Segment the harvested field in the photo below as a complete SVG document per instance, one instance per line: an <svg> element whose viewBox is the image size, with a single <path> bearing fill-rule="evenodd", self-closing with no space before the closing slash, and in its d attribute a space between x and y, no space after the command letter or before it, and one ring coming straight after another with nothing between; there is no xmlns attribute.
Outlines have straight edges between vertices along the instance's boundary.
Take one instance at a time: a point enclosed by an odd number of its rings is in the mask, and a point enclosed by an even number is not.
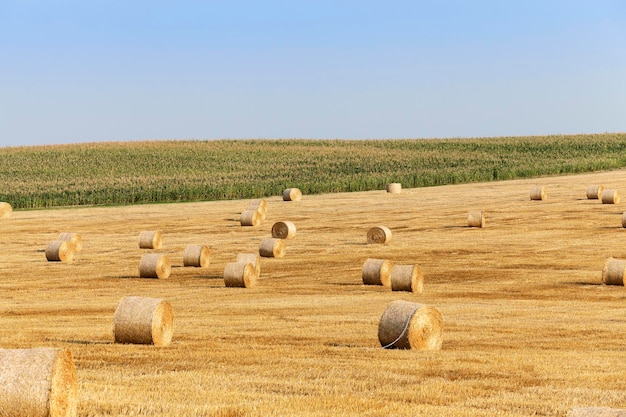
<svg viewBox="0 0 626 417"><path fill-rule="evenodd" d="M284 202L282 195L267 197L268 219L256 228L240 227L242 200L115 207L15 211L0 224L0 348L69 348L75 360L78 382L78 415L83 416L352 416L565 416L572 407L626 408L626 289L601 284L602 268L608 257L626 258L626 232L622 226L623 204L606 204L586 198L587 185L604 184L607 189L626 190L626 170L599 173L424 188L403 188L401 195L378 191L303 196L300 202ZM377 338L379 319L391 301L402 299L436 307L444 317L443 343L441 351L383 350ZM119 299L129 295L166 299L174 310L174 333L169 347L114 344L111 324ZM224 266L243 252L257 252L262 239L270 236L273 222L288 218L298 225L298 235L286 242L288 255L283 258L261 258L261 274L254 288L225 288L223 277ZM423 293L392 292L388 287L362 285L362 264L368 258L388 259L395 264L420 264L424 278ZM142 230L160 230L168 238L157 252L167 255L173 266L168 280L138 279L137 266L144 252L136 242ZM84 245L71 264L45 261L45 245L67 229L81 234ZM203 269L183 267L183 250L191 243L211 246L211 264ZM386 245L368 245L364 238L369 227L384 223L394 234ZM479 207L490 214L487 228L467 227L468 207ZM538 183L550 189L547 201L531 201L527 191Z"/></svg>

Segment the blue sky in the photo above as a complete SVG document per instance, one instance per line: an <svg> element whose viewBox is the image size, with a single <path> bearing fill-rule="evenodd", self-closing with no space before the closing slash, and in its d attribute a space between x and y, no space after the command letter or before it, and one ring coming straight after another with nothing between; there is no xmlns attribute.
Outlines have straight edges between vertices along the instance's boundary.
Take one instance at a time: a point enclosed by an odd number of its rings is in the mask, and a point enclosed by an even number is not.
<svg viewBox="0 0 626 417"><path fill-rule="evenodd" d="M0 146L163 139L279 138L430 138L626 132L626 4L623 0L425 1L296 1L284 0L148 1L0 0Z"/></svg>

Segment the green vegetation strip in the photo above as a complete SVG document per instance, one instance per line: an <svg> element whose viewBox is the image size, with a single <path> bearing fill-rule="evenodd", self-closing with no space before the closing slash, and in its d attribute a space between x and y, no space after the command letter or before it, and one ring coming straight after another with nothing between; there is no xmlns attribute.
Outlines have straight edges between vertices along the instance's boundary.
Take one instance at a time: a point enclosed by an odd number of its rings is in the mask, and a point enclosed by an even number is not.
<svg viewBox="0 0 626 417"><path fill-rule="evenodd" d="M281 194L286 187L297 187L305 194L384 189L389 182L400 182L404 188L420 187L598 171L626 167L626 133L589 135L460 139L366 140L267 140L169 141L130 142L0 148L0 201L8 202L16 209L82 205L105 205L255 198Z"/></svg>

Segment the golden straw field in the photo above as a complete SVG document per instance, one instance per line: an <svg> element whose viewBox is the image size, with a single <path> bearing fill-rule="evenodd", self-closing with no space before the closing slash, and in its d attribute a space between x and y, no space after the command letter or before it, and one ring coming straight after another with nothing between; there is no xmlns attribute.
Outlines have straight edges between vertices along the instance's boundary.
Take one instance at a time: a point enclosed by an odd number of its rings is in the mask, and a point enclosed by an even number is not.
<svg viewBox="0 0 626 417"><path fill-rule="evenodd" d="M588 174L421 188L404 188L400 194L375 191L311 195L304 194L301 201L284 201L280 195L268 197L267 218L257 227L241 227L240 216L250 200L14 211L10 217L0 219L0 348L61 347L70 349L77 365L79 416L563 416L573 407L600 406L626 409L626 288L601 284L602 267L609 256L626 259L626 231L620 223L626 204L606 204L586 198L586 186L598 184L626 193L626 169ZM388 304L399 298L436 307L445 319L441 351L382 350L377 338L378 322ZM161 298L172 304L175 329L170 346L113 344L112 318L120 298L130 295ZM298 227L295 236L286 240L284 258L261 258L261 275L254 288L225 288L223 268L241 252L256 252L276 221L291 221ZM360 273L366 258L386 258L397 264L419 264L424 274L424 293L395 292L380 286L363 286ZM84 246L71 263L45 261L45 245L64 231L81 234ZM140 256L151 251L168 255L173 265L168 279L139 279ZM183 267L183 250L192 243L211 246L210 264L205 268ZM393 232L387 244L366 244L367 229L382 224ZM162 231L162 249L139 249L141 231ZM485 210L485 228L466 227L470 210ZM546 186L547 200L531 202L529 192L537 184Z"/></svg>

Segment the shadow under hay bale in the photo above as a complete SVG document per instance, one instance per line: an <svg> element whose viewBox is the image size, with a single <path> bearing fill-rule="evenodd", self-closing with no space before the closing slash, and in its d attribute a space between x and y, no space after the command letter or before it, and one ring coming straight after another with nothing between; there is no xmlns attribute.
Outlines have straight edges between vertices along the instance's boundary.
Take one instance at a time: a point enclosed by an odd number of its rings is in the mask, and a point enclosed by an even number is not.
<svg viewBox="0 0 626 417"><path fill-rule="evenodd" d="M188 267L194 267L205 268L209 266L210 262L210 248L206 246L202 245L187 245L183 252L183 266Z"/></svg>
<svg viewBox="0 0 626 417"><path fill-rule="evenodd" d="M248 262L233 262L226 264L224 271L224 282L226 287L251 288L256 285L256 270L253 264Z"/></svg>
<svg viewBox="0 0 626 417"><path fill-rule="evenodd" d="M608 258L603 267L602 274L602 283L606 285L615 285L622 286L626 285L625 280L626 260L612 258Z"/></svg>
<svg viewBox="0 0 626 417"><path fill-rule="evenodd" d="M369 229L367 233L367 244L383 244L388 243L391 239L392 235L391 231L388 227L384 226L377 226Z"/></svg>
<svg viewBox="0 0 626 417"><path fill-rule="evenodd" d="M68 241L73 247L76 252L80 252L82 249L83 245L83 241L81 235L77 233L63 232L65 233L60 233L58 240L63 241Z"/></svg>
<svg viewBox="0 0 626 417"><path fill-rule="evenodd" d="M383 259L369 258L364 263L362 269L362 280L364 285L378 285L386 287L391 287L391 280L390 276L392 267L391 261Z"/></svg>
<svg viewBox="0 0 626 417"><path fill-rule="evenodd" d="M483 211L481 210L479 210L469 211L467 219L468 227L479 228L483 228L485 225L485 216Z"/></svg>
<svg viewBox="0 0 626 417"><path fill-rule="evenodd" d="M159 231L141 231L139 239L139 248L144 249L161 249L162 245L162 233Z"/></svg>
<svg viewBox="0 0 626 417"><path fill-rule="evenodd" d="M283 191L283 200L286 201L300 201L302 198L302 192L297 188L288 188Z"/></svg>
<svg viewBox="0 0 626 417"><path fill-rule="evenodd" d="M417 293L423 293L423 274L420 266L416 265L394 265L391 270L390 277L391 287L392 291L403 291Z"/></svg>
<svg viewBox="0 0 626 417"><path fill-rule="evenodd" d="M271 232L273 238L286 239L292 238L296 233L296 227L294 223L290 221L280 221L275 223L274 223L272 227Z"/></svg>
<svg viewBox="0 0 626 417"><path fill-rule="evenodd" d="M75 252L74 247L69 241L56 240L48 243L45 250L46 259L51 262L60 262L69 263L73 262Z"/></svg>
<svg viewBox="0 0 626 417"><path fill-rule="evenodd" d="M397 300L390 303L382 315L379 323L378 334L379 342L383 348L426 350L440 350L442 346L443 332L443 315L434 307L402 300Z"/></svg>
<svg viewBox="0 0 626 417"><path fill-rule="evenodd" d="M538 185L531 188L530 195L530 200L535 200L542 201L547 199L547 195L546 188L547 187Z"/></svg>
<svg viewBox="0 0 626 417"><path fill-rule="evenodd" d="M165 255L154 253L146 254L142 256L139 267L139 278L150 278L165 279L169 278L171 271L171 263L169 258Z"/></svg>
<svg viewBox="0 0 626 417"><path fill-rule="evenodd" d="M286 250L285 245L283 239L271 238L264 238L259 247L259 255L262 257L266 257L281 258L285 256Z"/></svg>
<svg viewBox="0 0 626 417"><path fill-rule="evenodd" d="M76 417L77 413L78 396L77 391L77 378L75 366L71 352L66 349L40 348L32 349L0 349L0 415L4 417L43 416Z"/></svg>
<svg viewBox="0 0 626 417"><path fill-rule="evenodd" d="M126 296L120 300L114 314L113 325L113 333L115 343L129 344L146 344L160 347L167 346L171 343L173 332L173 312L170 303L162 299L134 296Z"/></svg>
<svg viewBox="0 0 626 417"><path fill-rule="evenodd" d="M586 191L586 195L587 199L600 199L604 190L604 185L592 185L587 187Z"/></svg>

